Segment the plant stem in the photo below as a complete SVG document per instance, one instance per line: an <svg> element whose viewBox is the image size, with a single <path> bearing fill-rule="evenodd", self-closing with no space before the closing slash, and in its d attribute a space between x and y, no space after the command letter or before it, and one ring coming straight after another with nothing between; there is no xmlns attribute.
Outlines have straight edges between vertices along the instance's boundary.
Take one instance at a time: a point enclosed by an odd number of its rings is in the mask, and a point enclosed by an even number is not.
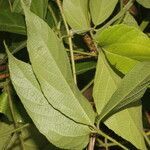
<svg viewBox="0 0 150 150"><path fill-rule="evenodd" d="M12 99L10 89L10 84L8 83L5 88L5 89L8 94L8 99L11 113L13 121L14 121L14 127L17 128L18 127L17 120L16 120L14 111ZM21 144L22 150L25 150L24 145L23 139L22 138L21 133L15 132L17 133L19 134L17 134Z"/></svg>
<svg viewBox="0 0 150 150"><path fill-rule="evenodd" d="M94 57L98 55L94 53L91 53L87 52L89 53L76 50L73 50L73 53L82 54L82 55L93 56ZM69 51L71 50L67 50L65 51Z"/></svg>
<svg viewBox="0 0 150 150"><path fill-rule="evenodd" d="M114 143L120 147L124 150L128 150L126 147L111 137L106 134L102 131L98 129L95 127L95 129L99 135L103 136L104 137Z"/></svg>
<svg viewBox="0 0 150 150"><path fill-rule="evenodd" d="M65 27L67 32L69 45L70 52L71 58L72 69L74 81L76 85L77 83L76 72L75 68L75 64L73 52L72 36L71 31L69 29L67 22L65 18L65 15L64 15L60 0L56 0L56 2L58 6L63 19Z"/></svg>
<svg viewBox="0 0 150 150"><path fill-rule="evenodd" d="M94 150L95 143L96 137L90 137L90 140L87 150Z"/></svg>
<svg viewBox="0 0 150 150"><path fill-rule="evenodd" d="M143 131L142 133L144 137L146 142L147 142L148 146L150 146L150 141L145 132Z"/></svg>
<svg viewBox="0 0 150 150"><path fill-rule="evenodd" d="M92 79L81 91L82 93L87 89L93 84L94 80Z"/></svg>
<svg viewBox="0 0 150 150"><path fill-rule="evenodd" d="M30 124L28 123L24 125L23 125L20 127L14 129L14 130L6 132L1 135L1 138L5 137L16 132L20 131L22 129L29 127Z"/></svg>
<svg viewBox="0 0 150 150"><path fill-rule="evenodd" d="M106 28L108 27L122 16L126 13L126 12L133 4L133 0L130 0L123 8L118 14L109 21L101 28L98 30L101 31Z"/></svg>
<svg viewBox="0 0 150 150"><path fill-rule="evenodd" d="M52 16L54 20L55 25L57 28L57 19L53 10L50 4L48 4L48 9Z"/></svg>

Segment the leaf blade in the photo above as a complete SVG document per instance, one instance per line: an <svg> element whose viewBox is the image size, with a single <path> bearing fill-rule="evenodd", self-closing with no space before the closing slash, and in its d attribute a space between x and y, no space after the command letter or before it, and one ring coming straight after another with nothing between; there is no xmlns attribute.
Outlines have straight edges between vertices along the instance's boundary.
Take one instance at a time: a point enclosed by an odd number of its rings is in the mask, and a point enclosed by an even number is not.
<svg viewBox="0 0 150 150"><path fill-rule="evenodd" d="M88 0L71 0L67 1L69 0L64 0L63 3L64 14L65 14L67 21L71 27L75 30L86 30L90 28L90 24L88 10Z"/></svg>
<svg viewBox="0 0 150 150"><path fill-rule="evenodd" d="M112 13L118 1L119 0L110 0L112 1L106 0L90 0L90 10L92 18L92 22L93 21L95 25L98 25L104 22Z"/></svg>
<svg viewBox="0 0 150 150"><path fill-rule="evenodd" d="M84 98L75 85L74 85L70 67L66 53L63 46L61 42L54 33L44 21L24 7L25 17L26 15L27 30L28 36L27 45L31 63L32 63L33 69L35 73L37 78L39 81L43 92L45 96L48 100L53 106L56 109L60 111L70 118L78 122L85 124L93 125L95 116L94 112L89 102ZM48 68L43 67L44 65Z"/></svg>
<svg viewBox="0 0 150 150"><path fill-rule="evenodd" d="M7 51L9 58L9 67L10 71L11 79L16 91L22 102L26 110L41 133L45 135L49 141L53 143L55 145L61 148L73 148L80 149L86 146L87 145L90 132L90 130L87 126L79 124L78 124L64 116L63 114L56 110L51 106L43 95L40 89L40 87L37 81L30 65L16 59ZM73 140L76 143L72 144ZM79 141L79 136L81 139L81 141Z"/></svg>

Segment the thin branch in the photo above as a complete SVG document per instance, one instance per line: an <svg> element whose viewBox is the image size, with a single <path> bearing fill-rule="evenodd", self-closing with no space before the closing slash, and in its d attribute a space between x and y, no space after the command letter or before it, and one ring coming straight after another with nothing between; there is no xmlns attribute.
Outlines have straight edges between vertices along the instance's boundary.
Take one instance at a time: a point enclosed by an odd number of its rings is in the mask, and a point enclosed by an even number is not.
<svg viewBox="0 0 150 150"><path fill-rule="evenodd" d="M58 6L63 19L65 27L67 32L69 45L70 52L71 58L72 69L74 81L76 85L77 83L76 73L75 64L73 52L73 46L72 39L72 35L71 31L70 31L66 20L65 17L61 4L61 1L60 0L56 0L56 2Z"/></svg>
<svg viewBox="0 0 150 150"><path fill-rule="evenodd" d="M16 121L15 114L13 106L13 103L10 90L10 84L8 83L5 88L6 91L8 95L8 99L11 113L14 124L14 127L17 128L18 128L17 119ZM16 132L20 141L22 149L23 150L25 150L24 145L23 139L21 135L21 130L20 133Z"/></svg>

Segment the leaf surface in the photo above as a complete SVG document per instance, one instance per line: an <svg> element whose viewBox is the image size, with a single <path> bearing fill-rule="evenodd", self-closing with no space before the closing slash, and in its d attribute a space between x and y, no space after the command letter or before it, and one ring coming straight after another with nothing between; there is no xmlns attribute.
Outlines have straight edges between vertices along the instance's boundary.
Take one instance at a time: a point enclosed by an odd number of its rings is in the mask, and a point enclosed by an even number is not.
<svg viewBox="0 0 150 150"><path fill-rule="evenodd" d="M2 10L1 12L0 10L0 31L4 31L14 33L21 34L25 35L26 34L26 30L24 18L21 14L13 13L12 13L9 11Z"/></svg>
<svg viewBox="0 0 150 150"><path fill-rule="evenodd" d="M82 95L75 85L74 85L72 76L70 66L67 55L61 41L57 37L54 33L44 21L30 11L25 7L24 8L26 18L27 30L28 35L27 46L30 58L33 68L34 72L36 76L39 81L41 88L45 96L49 102L53 107L61 112L70 118L78 122L89 125L93 125L95 116L94 112L90 104Z"/></svg>
<svg viewBox="0 0 150 150"><path fill-rule="evenodd" d="M104 30L100 33L97 33L96 38L96 39L98 42L100 47L104 50L105 54L112 65L113 65L120 71L125 74L130 70L132 69L135 64L139 61L150 61L150 39L143 33L138 29L134 27L129 26L122 24L120 25L115 25Z"/></svg>
<svg viewBox="0 0 150 150"><path fill-rule="evenodd" d="M18 60L13 57L7 50L7 51L9 58L9 66L11 79L18 96L19 96L26 110L30 116L36 126L40 132L46 136L49 141L58 147L66 149L80 149L86 146L89 140L90 128L87 126L75 123L74 121L65 116L57 110L53 108L46 98L44 96L42 92L39 84L32 70L32 67L28 64Z"/></svg>
<svg viewBox="0 0 150 150"><path fill-rule="evenodd" d="M30 6L31 11L32 11L37 15L42 18L45 18L47 10L48 0L37 0L39 1L35 0L26 0L24 1L29 8ZM23 9L22 11L21 2L20 0L15 0L13 4L13 12L22 13Z"/></svg>
<svg viewBox="0 0 150 150"><path fill-rule="evenodd" d="M150 8L150 1L148 0L135 0L144 7L146 8Z"/></svg>
<svg viewBox="0 0 150 150"><path fill-rule="evenodd" d="M116 4L117 4L118 0L110 0L112 1L108 0L90 0L90 10L92 18L92 20L95 25L98 25L104 22L112 13L115 8Z"/></svg>
<svg viewBox="0 0 150 150"><path fill-rule="evenodd" d="M88 0L64 0L63 3L63 7L65 16L67 20L67 21L71 27L72 28L75 30L85 30L90 28L89 14L88 9Z"/></svg>
<svg viewBox="0 0 150 150"><path fill-rule="evenodd" d="M142 129L143 130L141 118L142 118L141 109L141 107L132 106L132 108L128 108L124 110L118 112L114 114L110 117L104 122L107 126L117 134L130 142L138 148L141 149L145 150L145 145L143 137L141 134ZM109 65L103 53L101 52L100 51L99 55L96 73L94 84L93 95L96 106L96 108L99 115L103 109L109 101L114 92L115 92L121 81L121 78L115 73L113 71Z"/></svg>
<svg viewBox="0 0 150 150"><path fill-rule="evenodd" d="M104 116L105 116L111 113L111 114L131 103L135 102L141 98L145 92L148 87L150 83L150 62L143 62L139 63L123 78L117 89L110 99L106 106L103 109L100 115L101 120Z"/></svg>

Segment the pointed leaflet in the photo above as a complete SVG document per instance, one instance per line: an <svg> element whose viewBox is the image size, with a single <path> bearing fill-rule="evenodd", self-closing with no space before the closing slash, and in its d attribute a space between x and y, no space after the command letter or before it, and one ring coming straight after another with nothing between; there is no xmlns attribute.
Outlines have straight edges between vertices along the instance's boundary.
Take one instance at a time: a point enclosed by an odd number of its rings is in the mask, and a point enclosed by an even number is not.
<svg viewBox="0 0 150 150"><path fill-rule="evenodd" d="M105 53L105 54L112 65L113 65L119 70L125 74L126 73L139 61L150 61L150 39L143 33L138 29L134 27L129 26L122 24L120 25L115 25L104 30L96 35L96 39L101 47L102 47Z"/></svg>
<svg viewBox="0 0 150 150"><path fill-rule="evenodd" d="M150 8L150 0L135 0L144 7L146 8Z"/></svg>
<svg viewBox="0 0 150 150"><path fill-rule="evenodd" d="M112 1L108 0L90 0L90 4L89 7L90 5L90 10L92 18L93 23L96 25L103 23L112 13L118 1L119 0L110 0Z"/></svg>
<svg viewBox="0 0 150 150"><path fill-rule="evenodd" d="M89 138L90 130L87 126L75 123L75 122L69 119L61 113L52 107L42 93L39 85L34 74L30 65L16 59L7 51L9 59L9 66L11 79L15 89L23 104L26 110L32 119L34 123L41 133L45 135L50 142L59 147L66 149L80 149L86 146L88 142Z"/></svg>
<svg viewBox="0 0 150 150"><path fill-rule="evenodd" d="M140 62L123 78L117 89L110 99L106 106L103 109L99 117L101 119L105 116L109 114L111 114L124 107L129 104L134 102L140 99L143 95L148 87L150 83L150 62Z"/></svg>
<svg viewBox="0 0 150 150"><path fill-rule="evenodd" d="M86 30L90 28L90 22L88 8L88 0L63 0L63 8L65 16L67 20L67 21L71 27L72 29L77 30Z"/></svg>
<svg viewBox="0 0 150 150"><path fill-rule="evenodd" d="M144 150L145 146L144 140L139 130L143 131L142 130L142 124L141 120L142 120L141 112L141 108L137 107L138 108L134 107L133 108L129 108L125 110L119 112L113 115L104 122L107 126L117 134L125 139L129 141L138 148L142 149ZM96 107L98 114L99 114L108 102L110 98L116 90L121 80L121 78L116 74L113 71L109 65L103 53L101 51L99 55L98 61L95 79L94 84L93 95L96 106ZM130 131L132 128L132 134L129 133L131 133ZM133 114L134 116L134 117L132 116Z"/></svg>
<svg viewBox="0 0 150 150"><path fill-rule="evenodd" d="M72 80L72 77L70 68L67 56L64 48L61 42L54 33L44 21L24 7L25 17L26 15L27 33L28 34L27 47L29 52L30 60L32 64L34 72L35 72L36 76L40 83L43 92L45 96L48 100L50 104L52 104L54 108L60 111L67 116L72 119L78 122L85 124L92 125L94 124L95 115L90 104L82 95L74 84Z"/></svg>
<svg viewBox="0 0 150 150"><path fill-rule="evenodd" d="M142 119L142 111L141 106L134 106L130 108L128 108L117 113L113 115L105 121L105 124L116 133L120 136L122 137L133 144L136 147L141 150L146 150L146 148L144 140L142 133L143 132Z"/></svg>
<svg viewBox="0 0 150 150"><path fill-rule="evenodd" d="M104 54L101 51L99 54L96 70L96 74L95 76L94 83L93 94L94 100L98 114L100 114L102 110L105 106L110 98L114 92L114 89L116 89L116 86L120 80L119 76L118 78L117 76L117 80L114 80L114 79L116 76L112 69L111 68L106 61L105 58Z"/></svg>

